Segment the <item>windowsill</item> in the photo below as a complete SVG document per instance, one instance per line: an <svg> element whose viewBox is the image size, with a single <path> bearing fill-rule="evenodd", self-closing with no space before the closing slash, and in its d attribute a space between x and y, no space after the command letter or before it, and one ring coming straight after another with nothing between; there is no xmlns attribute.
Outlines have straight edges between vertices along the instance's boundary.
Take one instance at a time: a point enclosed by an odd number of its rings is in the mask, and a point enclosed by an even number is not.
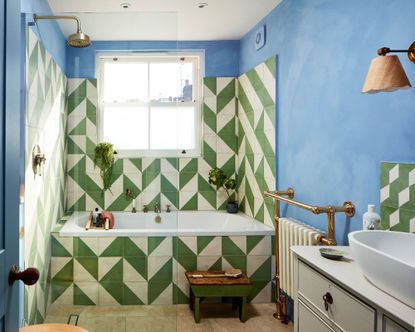
<svg viewBox="0 0 415 332"><path fill-rule="evenodd" d="M152 151L134 150L117 150L117 159L134 158L196 158L201 157L201 152L196 150L188 150L184 155L181 151L173 150L174 151L166 150L156 150Z"/></svg>

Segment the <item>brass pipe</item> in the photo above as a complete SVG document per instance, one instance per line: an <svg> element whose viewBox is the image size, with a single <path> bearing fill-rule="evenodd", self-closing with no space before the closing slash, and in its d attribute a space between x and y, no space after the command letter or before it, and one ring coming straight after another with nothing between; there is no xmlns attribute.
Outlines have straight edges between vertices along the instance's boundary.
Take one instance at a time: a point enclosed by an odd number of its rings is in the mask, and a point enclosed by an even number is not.
<svg viewBox="0 0 415 332"><path fill-rule="evenodd" d="M327 213L328 227L328 236L326 237L322 235L318 238L319 242L328 246L336 246L335 233L335 213L342 212L349 217L353 217L355 213L355 207L353 203L348 201L341 206L314 206L293 200L294 196L294 189L289 187L287 191L265 191L264 196L273 198L274 200L275 241L275 248L276 274L274 278L276 282L276 311L273 316L277 319L281 320L281 322L286 324L288 323L287 314L286 296L281 296L280 291L280 279L279 256L279 229L280 207L279 202L281 201L309 211L317 215L323 213Z"/></svg>
<svg viewBox="0 0 415 332"><path fill-rule="evenodd" d="M275 319L281 320L282 323L287 324L288 322L287 316L286 301L286 296L282 296L280 292L280 279L279 256L279 217L280 213L279 210L280 206L278 200L275 200L274 205L274 211L275 233L275 260L276 264L275 269L275 273L276 273L274 278L276 283L276 311L273 315ZM274 191L273 194L278 196L285 195L291 198L295 197L294 196L294 191L291 187L286 191ZM264 194L268 197L267 193Z"/></svg>

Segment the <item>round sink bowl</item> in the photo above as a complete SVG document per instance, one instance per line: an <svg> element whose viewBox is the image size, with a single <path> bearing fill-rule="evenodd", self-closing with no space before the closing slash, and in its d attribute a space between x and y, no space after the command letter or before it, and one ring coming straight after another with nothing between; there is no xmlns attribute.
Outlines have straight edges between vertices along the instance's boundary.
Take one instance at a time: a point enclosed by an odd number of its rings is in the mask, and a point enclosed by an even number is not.
<svg viewBox="0 0 415 332"><path fill-rule="evenodd" d="M348 237L352 253L354 258L357 262L366 278L375 286L409 306L415 309L415 234L390 231L380 231L373 230L369 231L357 231L349 233Z"/></svg>

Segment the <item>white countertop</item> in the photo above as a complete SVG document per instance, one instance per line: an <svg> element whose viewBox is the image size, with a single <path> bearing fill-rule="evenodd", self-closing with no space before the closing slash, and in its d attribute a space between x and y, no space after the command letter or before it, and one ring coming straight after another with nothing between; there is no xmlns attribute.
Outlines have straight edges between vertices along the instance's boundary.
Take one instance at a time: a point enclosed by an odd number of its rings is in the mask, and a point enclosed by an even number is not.
<svg viewBox="0 0 415 332"><path fill-rule="evenodd" d="M349 247L337 247L335 248L346 252L345 259L338 261L323 258L320 254L318 246L293 246L291 248L294 253L303 260L343 287L344 288L357 295L368 303L381 308L386 312L410 326L415 326L415 310L377 288L366 279L355 261L354 261ZM414 286L415 288L415 279Z"/></svg>

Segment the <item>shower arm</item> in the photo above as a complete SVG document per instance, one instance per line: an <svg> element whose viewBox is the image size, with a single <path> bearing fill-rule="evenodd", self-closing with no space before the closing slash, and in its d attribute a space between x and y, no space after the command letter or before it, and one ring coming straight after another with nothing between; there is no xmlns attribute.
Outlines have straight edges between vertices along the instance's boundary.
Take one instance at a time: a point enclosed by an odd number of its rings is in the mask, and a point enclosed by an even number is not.
<svg viewBox="0 0 415 332"><path fill-rule="evenodd" d="M77 23L77 32L81 32L81 23L80 19L76 16L72 16L54 15L40 15L34 14L33 17L35 22L40 19L55 20L60 19L64 19L75 20Z"/></svg>

